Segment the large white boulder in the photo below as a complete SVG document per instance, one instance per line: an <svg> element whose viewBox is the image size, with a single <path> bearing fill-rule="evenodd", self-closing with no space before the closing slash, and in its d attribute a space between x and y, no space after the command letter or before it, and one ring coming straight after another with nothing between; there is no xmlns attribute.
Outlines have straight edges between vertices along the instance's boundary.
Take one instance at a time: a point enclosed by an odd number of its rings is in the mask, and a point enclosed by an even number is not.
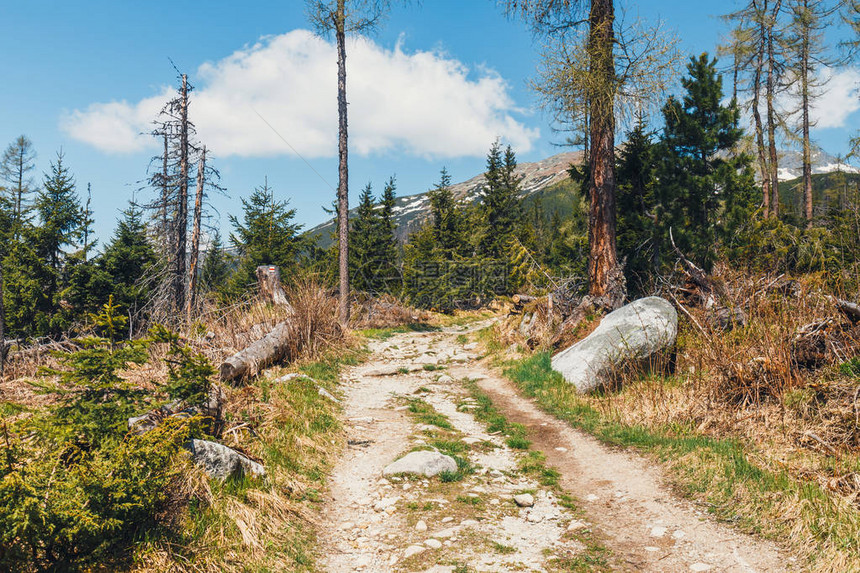
<svg viewBox="0 0 860 573"><path fill-rule="evenodd" d="M190 453L194 462L203 468L210 478L223 481L231 477L237 477L243 474L255 477L264 477L267 473L262 465L228 447L218 443L205 440L193 439L186 444L186 448Z"/></svg>
<svg viewBox="0 0 860 573"><path fill-rule="evenodd" d="M678 330L678 317L675 309L668 301L659 297L647 297L633 302L606 315L598 326L590 335L553 357L552 368L563 375L566 381L576 386L577 390L583 393L591 391L605 383L621 368L643 362L657 354L672 347L675 343Z"/></svg>
<svg viewBox="0 0 860 573"><path fill-rule="evenodd" d="M416 451L408 454L385 467L383 471L383 475L410 474L422 475L426 477L431 477L445 471L449 472L453 472L457 471L457 463L452 457L433 451Z"/></svg>

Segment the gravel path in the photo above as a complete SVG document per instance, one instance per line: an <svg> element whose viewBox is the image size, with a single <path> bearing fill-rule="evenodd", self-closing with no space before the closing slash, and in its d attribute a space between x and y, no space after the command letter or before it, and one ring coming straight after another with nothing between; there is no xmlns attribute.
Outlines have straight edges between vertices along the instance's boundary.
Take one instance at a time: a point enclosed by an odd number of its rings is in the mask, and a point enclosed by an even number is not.
<svg viewBox="0 0 860 573"><path fill-rule="evenodd" d="M668 572L697 571L755 572L796 570L793 561L773 545L736 532L714 521L691 503L677 499L664 484L660 471L639 456L606 448L589 437L539 410L530 400L522 399L511 385L479 361L477 345L464 343L464 336L486 325L482 323L435 332L398 334L369 344L373 355L368 362L347 372L343 385L349 444L331 476L331 494L323 510L321 532L321 568L332 573L349 572L427 571L435 573L469 571L563 571L601 557L588 541L597 539L609 549L608 566L611 570ZM541 485L541 476L523 466L530 452L507 447L503 436L491 432L471 414L476 405L465 379L474 380L511 422L524 424L532 441L531 452L543 451L549 465L561 472L559 486ZM456 478L383 477L383 468L410 450L451 448L470 468ZM436 415L431 419L415 413L414 403Z"/></svg>

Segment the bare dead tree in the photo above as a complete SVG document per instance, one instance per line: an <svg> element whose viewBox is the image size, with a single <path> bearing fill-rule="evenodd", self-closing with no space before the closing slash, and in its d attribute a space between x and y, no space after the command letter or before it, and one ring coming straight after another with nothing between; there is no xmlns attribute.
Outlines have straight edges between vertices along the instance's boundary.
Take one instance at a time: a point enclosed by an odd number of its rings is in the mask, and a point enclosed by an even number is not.
<svg viewBox="0 0 860 573"><path fill-rule="evenodd" d="M366 34L375 30L387 13L391 3L389 0L307 0L306 4L308 16L320 36L334 35L337 49L338 105L338 169L339 181L337 195L338 236L339 254L339 317L342 324L347 324L349 317L348 215L348 120L346 86L346 38L348 34Z"/></svg>
<svg viewBox="0 0 860 573"><path fill-rule="evenodd" d="M197 173L197 184L195 196L190 264L189 265L189 283L187 307L187 317L190 323L192 316L192 312L195 306L196 300L199 251L202 217L204 193L206 165L206 147L203 145L198 162Z"/></svg>
<svg viewBox="0 0 860 573"><path fill-rule="evenodd" d="M5 338L5 308L3 291L4 289L4 281L2 265L2 257L0 257L0 379L4 378L6 355L7 357L8 347Z"/></svg>
<svg viewBox="0 0 860 573"><path fill-rule="evenodd" d="M178 311L184 307L186 291L185 278L187 250L188 196L189 152L189 124L188 120L189 94L189 88L186 74L182 74L180 93L177 104L179 116L179 161L178 202L175 229L176 236L174 258L174 283L173 294L175 307Z"/></svg>
<svg viewBox="0 0 860 573"><path fill-rule="evenodd" d="M190 321L193 312L197 307L199 286L199 264L202 236L205 224L207 207L208 190L213 190L224 194L225 190L220 184L220 172L211 166L207 158L207 148L203 144L198 155L197 175L191 247L188 275L188 297L186 313ZM210 204L209 209L213 209Z"/></svg>

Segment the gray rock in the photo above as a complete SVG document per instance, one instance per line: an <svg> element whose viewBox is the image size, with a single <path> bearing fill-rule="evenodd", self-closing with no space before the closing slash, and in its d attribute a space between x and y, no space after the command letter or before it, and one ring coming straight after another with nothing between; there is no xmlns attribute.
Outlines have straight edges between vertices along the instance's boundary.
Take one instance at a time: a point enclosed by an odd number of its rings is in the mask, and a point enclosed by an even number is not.
<svg viewBox="0 0 860 573"><path fill-rule="evenodd" d="M330 393L322 387L318 387L318 394L323 397L328 399L335 403L340 403L340 401Z"/></svg>
<svg viewBox="0 0 860 573"><path fill-rule="evenodd" d="M238 477L244 473L256 477L264 477L267 473L262 465L228 447L218 443L204 440L192 439L185 446L190 453L193 461L202 467L209 477L223 481L233 476Z"/></svg>
<svg viewBox="0 0 860 573"><path fill-rule="evenodd" d="M182 417L203 416L206 420L209 428L214 430L221 420L225 397L223 389L219 386L212 384L210 388L208 399L203 404L196 406L187 406L185 402L177 400L139 416L128 418L128 427L131 432L138 435L151 431L165 418L173 416Z"/></svg>
<svg viewBox="0 0 860 573"><path fill-rule="evenodd" d="M591 391L606 383L620 368L644 362L656 354L674 346L678 330L678 320L676 311L670 303L659 297L647 297L636 301L608 314L589 336L556 355L552 360L552 368L563 375L566 381L576 386L577 390L583 393Z"/></svg>
<svg viewBox="0 0 860 573"><path fill-rule="evenodd" d="M433 451L416 451L408 454L402 458L385 467L383 471L383 475L393 475L403 473L423 475L426 477L432 477L444 471L457 472L457 463L452 457Z"/></svg>
<svg viewBox="0 0 860 573"><path fill-rule="evenodd" d="M517 506L522 507L530 507L534 506L535 501L533 495L526 493L524 494L515 495L513 498Z"/></svg>

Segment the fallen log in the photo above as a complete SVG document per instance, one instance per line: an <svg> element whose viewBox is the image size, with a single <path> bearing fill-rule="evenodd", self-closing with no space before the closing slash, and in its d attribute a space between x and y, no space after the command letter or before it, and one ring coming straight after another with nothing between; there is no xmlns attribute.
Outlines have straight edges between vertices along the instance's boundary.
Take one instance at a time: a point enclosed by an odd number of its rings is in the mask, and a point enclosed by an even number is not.
<svg viewBox="0 0 860 573"><path fill-rule="evenodd" d="M834 299L834 303L837 309L845 315L852 323L856 323L860 318L860 307L856 304L840 299Z"/></svg>
<svg viewBox="0 0 860 573"><path fill-rule="evenodd" d="M220 366L220 380L224 382L231 382L256 375L259 371L271 365L284 358L287 350L291 331L289 319L279 323L266 335L243 350L227 358Z"/></svg>
<svg viewBox="0 0 860 573"><path fill-rule="evenodd" d="M512 301L517 307L521 307L537 300L537 297L529 295L523 294L514 294L512 297Z"/></svg>

